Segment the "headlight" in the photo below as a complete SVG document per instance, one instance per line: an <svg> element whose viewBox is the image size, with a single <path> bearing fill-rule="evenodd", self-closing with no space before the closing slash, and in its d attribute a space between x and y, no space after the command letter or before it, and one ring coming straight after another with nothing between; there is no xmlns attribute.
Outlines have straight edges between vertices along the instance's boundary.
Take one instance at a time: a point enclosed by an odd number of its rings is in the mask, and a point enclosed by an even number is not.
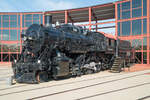
<svg viewBox="0 0 150 100"><path fill-rule="evenodd" d="M28 37L29 40L32 40L32 37Z"/></svg>
<svg viewBox="0 0 150 100"><path fill-rule="evenodd" d="M26 41L27 39L27 37L24 37L23 40Z"/></svg>
<svg viewBox="0 0 150 100"><path fill-rule="evenodd" d="M17 61L18 60L14 60L15 64Z"/></svg>
<svg viewBox="0 0 150 100"><path fill-rule="evenodd" d="M38 59L38 63L41 63L40 59L39 61Z"/></svg>

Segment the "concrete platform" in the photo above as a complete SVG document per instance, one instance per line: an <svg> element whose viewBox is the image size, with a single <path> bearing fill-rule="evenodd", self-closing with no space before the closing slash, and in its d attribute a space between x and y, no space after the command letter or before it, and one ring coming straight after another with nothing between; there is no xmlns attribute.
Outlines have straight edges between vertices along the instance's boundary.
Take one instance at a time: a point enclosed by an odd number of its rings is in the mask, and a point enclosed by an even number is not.
<svg viewBox="0 0 150 100"><path fill-rule="evenodd" d="M63 80L55 81L55 80L44 83L38 84L17 84L10 86L6 84L2 83L0 83L0 100L7 100L11 99L18 100L30 99L49 100L150 100L150 73L150 68L146 69L142 69L137 71L131 71L132 69L129 70L132 72L127 71L119 73L111 73L107 71L105 71L98 73L89 75L85 75L80 77L75 78L71 78ZM5 67L0 67L0 77L10 77L8 76L13 74L12 73L11 67L3 66ZM138 66L141 67L143 66Z"/></svg>

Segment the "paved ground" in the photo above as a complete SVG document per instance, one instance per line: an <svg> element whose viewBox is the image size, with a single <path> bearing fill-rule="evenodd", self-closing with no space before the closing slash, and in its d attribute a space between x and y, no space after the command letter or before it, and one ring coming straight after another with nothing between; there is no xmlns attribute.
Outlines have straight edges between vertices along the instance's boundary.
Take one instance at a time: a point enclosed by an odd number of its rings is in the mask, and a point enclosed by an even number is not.
<svg viewBox="0 0 150 100"><path fill-rule="evenodd" d="M4 79L8 79L6 78L12 75L12 71L10 67L4 66L0 68L0 100L7 100L11 99L18 100L30 99L51 100L139 100L150 100L150 70L147 70L149 69L143 71L133 72L110 73L106 71L90 75L80 76L82 77L73 78L57 81L52 81L44 83L38 84L17 84L10 86L8 85L6 80L1 80Z"/></svg>

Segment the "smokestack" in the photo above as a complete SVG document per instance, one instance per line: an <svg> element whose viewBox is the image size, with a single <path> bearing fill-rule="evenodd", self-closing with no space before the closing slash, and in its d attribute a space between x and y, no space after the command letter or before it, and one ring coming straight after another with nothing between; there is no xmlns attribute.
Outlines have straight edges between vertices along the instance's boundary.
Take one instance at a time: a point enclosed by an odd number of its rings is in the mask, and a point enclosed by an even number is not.
<svg viewBox="0 0 150 100"><path fill-rule="evenodd" d="M50 26L51 28L52 24L52 15L50 14L45 14L45 24L46 26Z"/></svg>

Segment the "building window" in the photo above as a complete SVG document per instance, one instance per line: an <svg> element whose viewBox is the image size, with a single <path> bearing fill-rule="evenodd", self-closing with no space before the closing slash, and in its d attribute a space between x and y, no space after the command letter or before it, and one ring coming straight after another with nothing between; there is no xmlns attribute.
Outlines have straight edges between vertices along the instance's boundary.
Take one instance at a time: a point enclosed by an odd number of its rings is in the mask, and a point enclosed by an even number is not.
<svg viewBox="0 0 150 100"><path fill-rule="evenodd" d="M18 40L20 40L20 37L21 33L19 29L17 35L18 33Z"/></svg>
<svg viewBox="0 0 150 100"><path fill-rule="evenodd" d="M9 52L9 45L7 44L2 44L2 52ZM6 58L5 56L4 58Z"/></svg>
<svg viewBox="0 0 150 100"><path fill-rule="evenodd" d="M4 18L2 18L3 22L3 26L4 28L8 28L9 26L9 17L10 16L6 15L1 16Z"/></svg>
<svg viewBox="0 0 150 100"><path fill-rule="evenodd" d="M130 30L131 25L130 21L124 21L126 22L122 22L122 36L129 36L130 34L130 32L131 28Z"/></svg>
<svg viewBox="0 0 150 100"><path fill-rule="evenodd" d="M18 21L18 26L16 27L18 27L22 26L20 24L20 15L17 15L18 19L17 17Z"/></svg>
<svg viewBox="0 0 150 100"><path fill-rule="evenodd" d="M33 24L41 24L43 20L42 18L43 18L42 14L25 14L27 15L23 15L23 21L22 19L23 27L28 27Z"/></svg>
<svg viewBox="0 0 150 100"><path fill-rule="evenodd" d="M141 24L141 19L137 19L139 20L133 20L132 23L132 35L140 35L141 33L141 27L142 29Z"/></svg>
<svg viewBox="0 0 150 100"><path fill-rule="evenodd" d="M133 9L132 11L132 15L133 19L135 17L141 17L142 15L142 9L140 8L138 9Z"/></svg>
<svg viewBox="0 0 150 100"><path fill-rule="evenodd" d="M33 14L33 20L38 20L39 21L40 20L39 16L40 18L39 14Z"/></svg>
<svg viewBox="0 0 150 100"><path fill-rule="evenodd" d="M15 40L13 41L17 40L17 30L10 30L10 40Z"/></svg>
<svg viewBox="0 0 150 100"><path fill-rule="evenodd" d="M12 52L17 52L18 51L17 44L11 44L9 47L9 51Z"/></svg>
<svg viewBox="0 0 150 100"><path fill-rule="evenodd" d="M147 50L147 37L144 37L143 40L143 50Z"/></svg>
<svg viewBox="0 0 150 100"><path fill-rule="evenodd" d="M43 24L43 14L40 14L40 20L41 18L40 23Z"/></svg>
<svg viewBox="0 0 150 100"><path fill-rule="evenodd" d="M25 23L25 27L30 27L28 26L32 25L32 21L26 21Z"/></svg>
<svg viewBox="0 0 150 100"><path fill-rule="evenodd" d="M126 19L130 18L130 10L128 11L123 11L122 14L122 19Z"/></svg>
<svg viewBox="0 0 150 100"><path fill-rule="evenodd" d="M1 41L1 36L2 32L1 34L1 28L0 31L0 39Z"/></svg>
<svg viewBox="0 0 150 100"><path fill-rule="evenodd" d="M32 14L28 14L26 15L25 16L25 21L32 21Z"/></svg>
<svg viewBox="0 0 150 100"><path fill-rule="evenodd" d="M142 1L143 0L132 0L132 8L136 8L141 7Z"/></svg>
<svg viewBox="0 0 150 100"><path fill-rule="evenodd" d="M143 16L147 16L147 0L143 0Z"/></svg>
<svg viewBox="0 0 150 100"><path fill-rule="evenodd" d="M40 18L39 14L34 14L33 17L33 24L40 24Z"/></svg>
<svg viewBox="0 0 150 100"><path fill-rule="evenodd" d="M147 64L147 52L143 52L143 64Z"/></svg>
<svg viewBox="0 0 150 100"><path fill-rule="evenodd" d="M145 19L147 18L143 19L143 34L147 34L147 19Z"/></svg>
<svg viewBox="0 0 150 100"><path fill-rule="evenodd" d="M0 27L9 28L9 27L12 28L20 27L19 24L20 26L20 21L19 17L17 21L17 17L19 16L15 15L2 15L3 24L2 22L3 26L0 26ZM18 23L17 24L17 22L18 22ZM0 24L1 24L1 23L0 22Z"/></svg>
<svg viewBox="0 0 150 100"><path fill-rule="evenodd" d="M141 50L142 48L142 40L140 39L136 39L132 40L132 47L136 48L134 49L137 50Z"/></svg>
<svg viewBox="0 0 150 100"><path fill-rule="evenodd" d="M0 17L0 28L1 26L1 21L2 23L1 18L1 14Z"/></svg>
<svg viewBox="0 0 150 100"><path fill-rule="evenodd" d="M118 36L120 36L120 21L118 24Z"/></svg>
<svg viewBox="0 0 150 100"><path fill-rule="evenodd" d="M17 27L17 15L10 15L10 22L9 20L10 24L10 27Z"/></svg>
<svg viewBox="0 0 150 100"><path fill-rule="evenodd" d="M10 21L10 27L13 28L17 27L17 21Z"/></svg>
<svg viewBox="0 0 150 100"><path fill-rule="evenodd" d="M9 30L3 30L2 36L2 40L9 40Z"/></svg>
<svg viewBox="0 0 150 100"><path fill-rule="evenodd" d="M129 10L130 8L130 2L126 2L122 3L122 10Z"/></svg>
<svg viewBox="0 0 150 100"><path fill-rule="evenodd" d="M16 21L17 19L17 15L8 15L10 16L10 20L12 20Z"/></svg>

